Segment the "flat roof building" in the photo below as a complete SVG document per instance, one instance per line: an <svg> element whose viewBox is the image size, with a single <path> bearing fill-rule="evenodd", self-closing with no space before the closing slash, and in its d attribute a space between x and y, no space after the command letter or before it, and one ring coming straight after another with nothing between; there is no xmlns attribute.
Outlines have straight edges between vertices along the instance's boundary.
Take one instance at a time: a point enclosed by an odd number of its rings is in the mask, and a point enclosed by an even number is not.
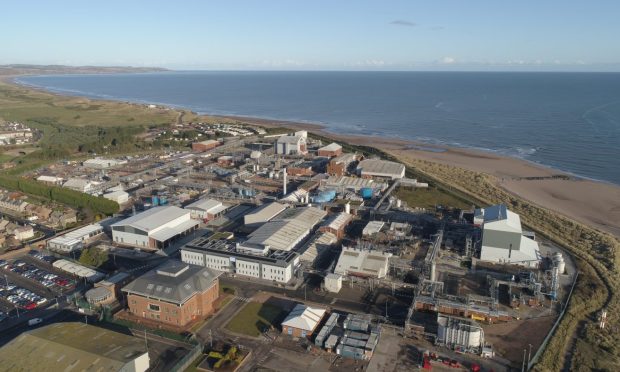
<svg viewBox="0 0 620 372"><path fill-rule="evenodd" d="M175 326L184 326L197 319L204 319L214 312L213 302L219 297L219 278L220 272L203 267L191 265L180 261L171 260L139 277L121 289L127 294L127 302L130 313L137 317L143 318Z"/></svg>
<svg viewBox="0 0 620 372"><path fill-rule="evenodd" d="M162 249L168 247L176 240L188 234L197 229L199 222L191 219L190 211L174 206L153 207L146 211L118 222L111 225L113 241L118 244L148 249Z"/></svg>
<svg viewBox="0 0 620 372"><path fill-rule="evenodd" d="M47 249L61 253L69 253L83 248L85 242L103 233L103 227L98 223L88 225L51 239L47 243Z"/></svg>
<svg viewBox="0 0 620 372"><path fill-rule="evenodd" d="M205 237L200 237L185 245L181 249L181 258L184 262L234 274L282 283L287 283L294 277L295 271L299 263L299 257L297 253L292 251L267 251L259 253L251 253L246 249L239 249L239 244L229 240L211 240Z"/></svg>
<svg viewBox="0 0 620 372"><path fill-rule="evenodd" d="M367 159L360 162L356 168L361 177L374 177L394 179L402 179L405 175L405 165L395 162L378 159Z"/></svg>
<svg viewBox="0 0 620 372"><path fill-rule="evenodd" d="M122 190L116 190L118 191L114 191L104 194L103 197L109 200L111 200L119 204L122 204L128 202L129 198L129 194L126 192Z"/></svg>
<svg viewBox="0 0 620 372"><path fill-rule="evenodd" d="M95 370L133 372L142 372L149 369L149 357L144 339L78 322L64 322L49 325L21 334L0 349L0 371L76 371Z"/></svg>
<svg viewBox="0 0 620 372"><path fill-rule="evenodd" d="M390 253L372 250L362 250L353 248L343 247L336 266L333 272L344 276L355 276L379 278L383 278L389 273L389 258L393 255Z"/></svg>

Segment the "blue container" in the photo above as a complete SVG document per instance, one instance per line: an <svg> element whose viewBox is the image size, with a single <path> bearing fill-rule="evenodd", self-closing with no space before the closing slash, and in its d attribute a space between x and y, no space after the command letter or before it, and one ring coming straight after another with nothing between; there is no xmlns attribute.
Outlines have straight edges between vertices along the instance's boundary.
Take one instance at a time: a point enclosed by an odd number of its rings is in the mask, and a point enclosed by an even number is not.
<svg viewBox="0 0 620 372"><path fill-rule="evenodd" d="M158 206L159 204L159 198L156 196L152 196L151 201L153 206Z"/></svg>
<svg viewBox="0 0 620 372"><path fill-rule="evenodd" d="M366 188L361 188L360 193L363 199L371 199L373 196L373 189L368 187L364 187Z"/></svg>
<svg viewBox="0 0 620 372"><path fill-rule="evenodd" d="M160 197L159 202L160 205L166 205L168 202L166 197Z"/></svg>

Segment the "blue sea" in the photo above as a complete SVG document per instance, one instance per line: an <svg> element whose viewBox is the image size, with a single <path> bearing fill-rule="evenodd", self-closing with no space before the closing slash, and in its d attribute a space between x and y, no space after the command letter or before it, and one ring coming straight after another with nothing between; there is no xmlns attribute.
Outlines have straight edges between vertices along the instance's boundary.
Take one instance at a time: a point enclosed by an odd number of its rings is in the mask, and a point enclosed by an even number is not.
<svg viewBox="0 0 620 372"><path fill-rule="evenodd" d="M379 135L484 150L525 159L581 176L620 184L620 74L616 73L388 72L224 72L181 71L143 74L44 76L20 77L18 81L60 93L107 99L160 104L186 108L200 113L245 116L323 124L330 131L343 134Z"/></svg>

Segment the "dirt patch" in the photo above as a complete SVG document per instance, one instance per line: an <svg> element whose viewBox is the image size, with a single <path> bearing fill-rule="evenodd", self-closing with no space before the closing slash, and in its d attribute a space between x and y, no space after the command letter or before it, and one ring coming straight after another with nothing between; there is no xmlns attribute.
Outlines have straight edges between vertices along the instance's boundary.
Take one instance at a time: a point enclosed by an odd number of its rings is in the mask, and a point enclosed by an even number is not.
<svg viewBox="0 0 620 372"><path fill-rule="evenodd" d="M484 325L485 341L492 344L497 354L509 360L515 365L520 365L522 361L524 348L529 354L529 344L532 344L532 356L533 356L551 328L555 320L555 316L550 316L506 323L488 325Z"/></svg>

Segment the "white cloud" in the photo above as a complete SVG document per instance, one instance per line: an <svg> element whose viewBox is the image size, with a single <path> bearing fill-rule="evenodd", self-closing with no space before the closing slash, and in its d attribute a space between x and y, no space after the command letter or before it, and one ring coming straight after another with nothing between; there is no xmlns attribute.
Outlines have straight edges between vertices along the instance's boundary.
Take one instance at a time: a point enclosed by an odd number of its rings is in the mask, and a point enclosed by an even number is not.
<svg viewBox="0 0 620 372"><path fill-rule="evenodd" d="M456 59L452 57L446 56L447 57L443 57L439 62L439 63L444 64L452 64L456 63Z"/></svg>

